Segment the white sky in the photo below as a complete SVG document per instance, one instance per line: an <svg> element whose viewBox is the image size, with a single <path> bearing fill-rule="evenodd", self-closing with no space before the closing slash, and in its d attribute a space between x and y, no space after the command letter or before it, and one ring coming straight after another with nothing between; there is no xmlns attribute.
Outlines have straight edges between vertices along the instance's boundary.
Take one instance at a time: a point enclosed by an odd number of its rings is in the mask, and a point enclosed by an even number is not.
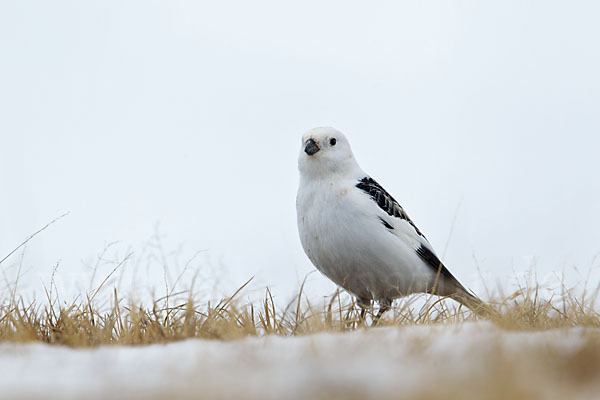
<svg viewBox="0 0 600 400"><path fill-rule="evenodd" d="M91 261L106 243L117 240L139 254L158 223L167 250L182 248L183 259L202 249L202 260L235 286L255 275L255 287L269 285L283 297L296 289L304 274L313 269L300 246L295 223L296 160L303 131L326 124L347 133L360 164L395 196L442 254L456 214L456 221L444 259L450 270L469 285L477 287L477 267L501 281L528 266L534 256L539 275L574 265L587 270L600 250L600 190L598 153L600 146L600 6L595 2L522 1L340 2L303 1L294 5L281 2L110 1L86 2L5 1L0 6L0 259L29 234L66 210L71 213L28 245L24 263L26 288L47 279L60 259L59 275L68 282L90 274L83 261ZM312 273L311 283L330 293L325 278ZM148 268L148 276L162 277L162 268Z"/></svg>

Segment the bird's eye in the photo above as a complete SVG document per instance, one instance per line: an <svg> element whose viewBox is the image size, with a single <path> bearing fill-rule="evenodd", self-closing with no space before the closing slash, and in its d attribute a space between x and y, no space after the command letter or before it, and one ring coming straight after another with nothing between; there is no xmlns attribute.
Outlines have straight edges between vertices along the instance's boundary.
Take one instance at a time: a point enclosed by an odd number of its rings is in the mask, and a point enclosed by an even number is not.
<svg viewBox="0 0 600 400"><path fill-rule="evenodd" d="M331 138L330 140L330 144L331 146L335 146L337 142L338 141L334 138Z"/></svg>

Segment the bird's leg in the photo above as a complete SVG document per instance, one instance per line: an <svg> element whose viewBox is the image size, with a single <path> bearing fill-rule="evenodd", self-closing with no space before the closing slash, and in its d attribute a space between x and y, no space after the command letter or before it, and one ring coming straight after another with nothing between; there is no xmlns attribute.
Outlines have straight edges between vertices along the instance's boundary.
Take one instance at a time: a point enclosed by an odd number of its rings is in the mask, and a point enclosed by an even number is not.
<svg viewBox="0 0 600 400"><path fill-rule="evenodd" d="M379 309L377 314L373 320L372 326L376 326L378 323L380 319L385 312L390 309L392 303L390 299L382 299L378 301L379 303Z"/></svg>
<svg viewBox="0 0 600 400"><path fill-rule="evenodd" d="M366 316L367 311L371 306L372 301L369 299L356 297L356 302L360 309L360 320L361 324L364 324Z"/></svg>

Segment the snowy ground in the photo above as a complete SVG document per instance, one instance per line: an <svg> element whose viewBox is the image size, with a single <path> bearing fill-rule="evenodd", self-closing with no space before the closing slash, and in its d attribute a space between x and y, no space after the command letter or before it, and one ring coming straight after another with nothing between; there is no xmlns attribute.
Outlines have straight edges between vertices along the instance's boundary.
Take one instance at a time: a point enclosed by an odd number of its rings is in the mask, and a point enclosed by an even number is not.
<svg viewBox="0 0 600 400"><path fill-rule="evenodd" d="M343 334L328 333L302 337L264 337L230 341L190 340L171 344L133 347L107 346L91 349L77 349L39 344L18 344L4 343L0 345L0 397L5 398L197 398L303 399L316 398L376 399L399 398L498 398L597 398L600 391L600 330L578 328L529 333L499 330L488 322L447 326L418 326L399 328L379 328Z"/></svg>

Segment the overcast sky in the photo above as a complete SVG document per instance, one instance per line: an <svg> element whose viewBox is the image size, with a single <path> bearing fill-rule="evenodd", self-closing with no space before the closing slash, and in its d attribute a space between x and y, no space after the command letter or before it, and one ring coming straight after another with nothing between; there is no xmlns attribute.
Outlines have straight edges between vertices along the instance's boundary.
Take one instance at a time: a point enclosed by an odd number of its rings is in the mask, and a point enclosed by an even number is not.
<svg viewBox="0 0 600 400"><path fill-rule="evenodd" d="M72 282L89 275L88 265L107 243L118 240L121 254L129 247L138 255L158 228L167 252L178 251L184 260L200 250L198 261L236 286L255 275L254 287L269 285L284 298L313 267L300 248L295 219L295 194L298 182L297 161L301 134L315 126L331 125L347 134L359 163L394 195L444 258L450 270L472 287L478 287L478 269L501 281L534 263L540 276L574 266L588 270L600 252L600 45L600 7L597 2L523 1L334 2L312 1L297 2L97 1L3 1L0 8L0 259L31 233L65 211L71 213L29 243L24 260L25 289L47 280L56 262L62 279ZM311 274L312 287L331 290L324 277ZM0 266L11 277L20 254ZM161 268L147 268L147 276L163 277Z"/></svg>

